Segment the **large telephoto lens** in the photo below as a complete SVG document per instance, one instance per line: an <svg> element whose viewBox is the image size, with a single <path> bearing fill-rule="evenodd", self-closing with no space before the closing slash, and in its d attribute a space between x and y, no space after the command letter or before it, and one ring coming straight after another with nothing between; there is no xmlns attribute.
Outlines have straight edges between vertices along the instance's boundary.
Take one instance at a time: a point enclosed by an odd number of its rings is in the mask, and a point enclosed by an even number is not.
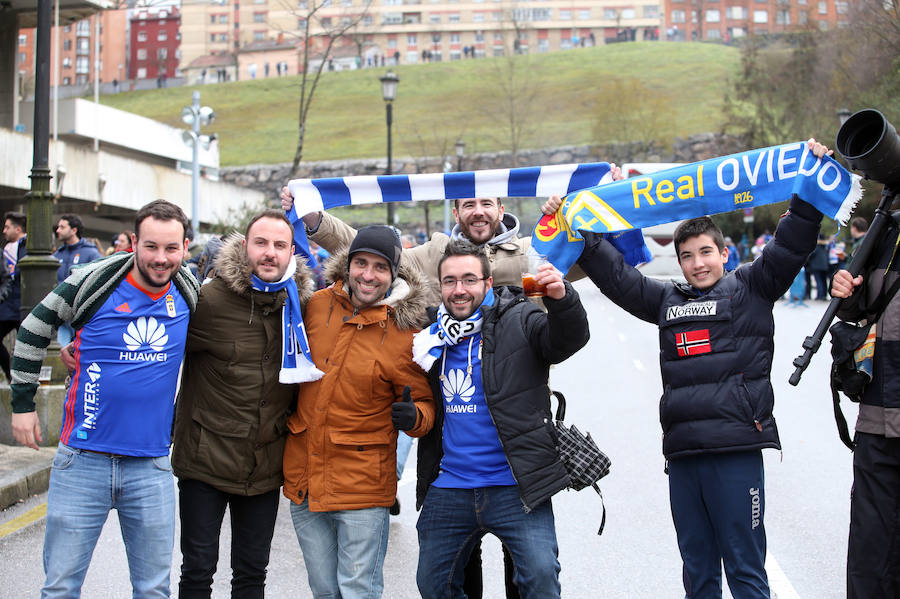
<svg viewBox="0 0 900 599"><path fill-rule="evenodd" d="M860 171L868 178L879 182L895 190L900 189L900 139L895 128L879 111L872 109L865 109L853 114L841 127L836 138L836 147L840 154L845 158L852 169Z"/></svg>

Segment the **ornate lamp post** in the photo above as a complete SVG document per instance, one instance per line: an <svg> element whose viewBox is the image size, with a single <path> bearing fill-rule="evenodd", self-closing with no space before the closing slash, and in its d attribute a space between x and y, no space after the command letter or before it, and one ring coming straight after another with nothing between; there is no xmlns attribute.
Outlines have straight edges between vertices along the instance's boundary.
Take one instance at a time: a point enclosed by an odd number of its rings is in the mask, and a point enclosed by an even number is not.
<svg viewBox="0 0 900 599"><path fill-rule="evenodd" d="M200 107L200 91L194 91L192 95L192 105L183 108L181 114L183 122L191 126L191 130L185 130L182 135L182 139L187 146L192 148L192 207L191 224L195 237L199 232L199 148L208 149L215 136L200 135L200 126L208 126L215 118L215 113L209 106Z"/></svg>
<svg viewBox="0 0 900 599"><path fill-rule="evenodd" d="M392 115L392 103L395 98L399 82L399 78L393 71L389 70L380 79L382 86L383 97L386 107L387 139L387 164L386 175L392 175L392 152L391 137ZM396 218L395 213L395 207L393 202L387 202L387 222L391 225L395 225Z"/></svg>

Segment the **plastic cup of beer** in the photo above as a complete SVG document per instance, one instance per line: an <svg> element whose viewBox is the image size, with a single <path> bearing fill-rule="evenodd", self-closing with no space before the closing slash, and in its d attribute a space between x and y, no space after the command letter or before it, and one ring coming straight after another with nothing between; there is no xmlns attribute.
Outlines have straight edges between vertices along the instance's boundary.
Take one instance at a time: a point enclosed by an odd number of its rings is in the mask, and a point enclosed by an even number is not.
<svg viewBox="0 0 900 599"><path fill-rule="evenodd" d="M546 256L529 250L528 255L528 271L522 274L522 286L524 294L528 297L542 297L546 296L546 286L536 282L535 277L539 267L544 264L548 264L549 262Z"/></svg>

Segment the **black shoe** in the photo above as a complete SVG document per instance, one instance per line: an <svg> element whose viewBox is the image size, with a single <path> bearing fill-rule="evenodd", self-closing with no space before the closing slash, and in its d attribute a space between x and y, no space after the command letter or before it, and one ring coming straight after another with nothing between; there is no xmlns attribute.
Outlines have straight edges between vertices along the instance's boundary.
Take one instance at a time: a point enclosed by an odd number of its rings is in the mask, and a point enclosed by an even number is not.
<svg viewBox="0 0 900 599"><path fill-rule="evenodd" d="M389 509L389 512L391 516L395 516L399 515L401 509L399 499L395 497L395 500L393 504Z"/></svg>

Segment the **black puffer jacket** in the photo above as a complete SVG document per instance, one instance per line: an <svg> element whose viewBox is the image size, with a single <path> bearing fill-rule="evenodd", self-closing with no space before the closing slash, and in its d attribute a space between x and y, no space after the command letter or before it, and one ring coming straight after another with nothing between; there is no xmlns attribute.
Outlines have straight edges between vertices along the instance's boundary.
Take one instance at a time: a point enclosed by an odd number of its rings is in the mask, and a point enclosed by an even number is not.
<svg viewBox="0 0 900 599"><path fill-rule="evenodd" d="M606 241L589 234L579 263L602 292L621 307L637 317L659 325L660 361L664 391L660 403L660 419L663 430L663 452L667 459L695 454L726 452L781 447L773 412L774 397L770 379L774 345L773 305L785 292L815 246L821 214L810 205L795 197L788 215L780 222L775 236L757 260L726 275L702 296L689 285L651 279L624 263L621 255Z"/></svg>
<svg viewBox="0 0 900 599"><path fill-rule="evenodd" d="M493 306L484 310L482 362L482 381L487 404L526 510L532 510L571 482L556 450L556 436L550 410L548 379L550 365L562 362L583 347L590 337L587 316L576 292L566 283L566 296L560 300L545 298L546 314L526 298L518 287L494 288L496 299ZM419 441L417 472L417 508L421 508L429 487L438 475L442 456L443 402L438 379L440 360L429 372L436 407L435 424L431 431Z"/></svg>
<svg viewBox="0 0 900 599"><path fill-rule="evenodd" d="M873 368L873 379L867 386L862 396L859 417L856 427L857 431L894 438L900 437L900 378L897 374L900 370L900 292L898 292L883 311L877 326ZM878 299L888 291L900 275L900 250L896 249L900 232L896 223L891 220L886 231L878 241L863 272L864 284L856 289L851 297L842 302L838 315L842 320L857 321L870 318L877 309Z"/></svg>

